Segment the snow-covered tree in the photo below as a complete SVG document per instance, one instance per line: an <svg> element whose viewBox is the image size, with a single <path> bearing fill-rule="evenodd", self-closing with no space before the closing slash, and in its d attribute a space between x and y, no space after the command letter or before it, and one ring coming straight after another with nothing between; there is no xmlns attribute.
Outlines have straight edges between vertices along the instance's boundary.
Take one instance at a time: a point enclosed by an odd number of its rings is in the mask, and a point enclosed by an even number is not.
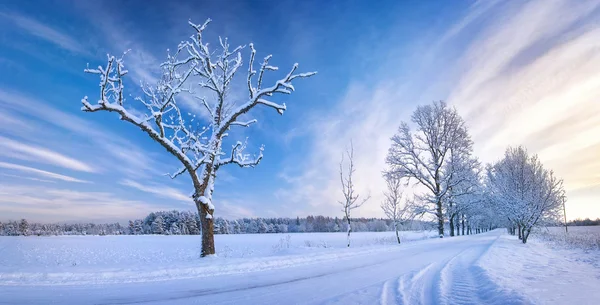
<svg viewBox="0 0 600 305"><path fill-rule="evenodd" d="M279 224L278 226L277 224L278 232L281 233L287 233L288 231L288 225L286 224Z"/></svg>
<svg viewBox="0 0 600 305"><path fill-rule="evenodd" d="M268 231L268 227L266 223L265 223L263 219L259 219L258 222L258 233L267 233Z"/></svg>
<svg viewBox="0 0 600 305"><path fill-rule="evenodd" d="M178 223L177 222L173 222L175 223L172 223L169 230L169 234L172 235L180 235L181 233L180 227Z"/></svg>
<svg viewBox="0 0 600 305"><path fill-rule="evenodd" d="M133 222L133 227L134 235L140 235L144 233L143 230L143 223L142 221L138 219Z"/></svg>
<svg viewBox="0 0 600 305"><path fill-rule="evenodd" d="M390 168L388 173L406 179L415 181L428 191L415 197L421 202L420 213L430 213L437 217L439 237L444 237L444 199L451 179L451 169L447 165L452 155L452 150L460 151L472 149L472 143L465 124L463 120L455 109L450 107L444 102L434 102L433 104L417 107L410 119L416 126L416 130L412 132L408 122L402 122L396 135L391 138L392 145L388 152L386 161Z"/></svg>
<svg viewBox="0 0 600 305"><path fill-rule="evenodd" d="M351 223L351 211L363 205L371 196L367 196L359 201L359 195L356 191L353 181L353 176L355 172L354 163L354 155L353 144L351 140L350 147L346 152L346 155L348 159L348 163L346 173L344 170L344 154L342 154L342 159L340 163L340 180L342 188L342 192L344 197L343 201L338 201L342 206L342 211L347 222L347 247L350 247L350 235L352 230Z"/></svg>
<svg viewBox="0 0 600 305"><path fill-rule="evenodd" d="M457 228L462 214L466 213L471 205L478 203L482 198L481 196L482 188L480 176L480 170L481 166L477 158L473 157L471 147L462 147L464 151L453 150L449 161L447 165L449 176L446 195L444 199L450 230L450 236L454 236L456 231L456 235L460 234Z"/></svg>
<svg viewBox="0 0 600 305"><path fill-rule="evenodd" d="M133 235L137 234L135 232L134 221L130 220L129 219L128 228L128 233L129 235Z"/></svg>
<svg viewBox="0 0 600 305"><path fill-rule="evenodd" d="M552 171L544 168L537 155L530 156L525 148L520 146L516 148L508 148L503 159L487 168L487 184L491 200L493 200L498 214L504 216L512 225L516 226L519 237L525 244L533 227L543 220L557 219L561 216L562 206L562 199L565 195L562 180L557 178Z"/></svg>
<svg viewBox="0 0 600 305"><path fill-rule="evenodd" d="M162 234L165 232L164 223L163 219L161 215L158 215L153 221L151 226L152 234Z"/></svg>
<svg viewBox="0 0 600 305"><path fill-rule="evenodd" d="M248 90L248 96L241 102L232 100L231 89L232 80L242 65L242 46L231 49L227 39L219 39L220 50L211 50L203 38L204 31L209 23L210 19L200 25L189 22L194 34L186 41L180 43L175 52L167 54L167 60L161 64L162 74L157 84L142 86L144 95L135 99L146 109L143 114L132 110L126 101L124 87L124 77L127 73L123 58L109 56L106 66L95 69L86 69L86 73L97 74L100 78L100 97L96 104L89 103L87 96L82 99L82 110L88 112L106 111L117 113L121 120L128 122L139 128L182 164L181 168L170 176L174 178L186 173L190 176L194 189L192 197L199 213L202 232L202 256L210 255L215 253L213 230L213 216L215 208L212 201L215 180L219 169L224 165L233 164L243 167L252 167L257 165L263 157L261 147L257 156L251 156L245 152L246 143L238 141L226 152L223 143L231 127L248 127L257 120L243 118L254 108L260 105L272 108L282 115L287 106L270 100L277 94L290 94L294 91L293 80L312 76L316 73L296 73L298 65L294 65L286 75L269 86L264 86L265 72L279 70L270 64L271 55L265 57L258 70L253 69L256 53L253 44L249 44L250 54L245 82ZM194 122L195 114L186 115L179 105L184 96L192 97L204 107L205 115L209 117L204 127Z"/></svg>
<svg viewBox="0 0 600 305"><path fill-rule="evenodd" d="M25 219L21 219L21 220L19 223L19 235L28 236L30 232L29 228L29 224L27 220Z"/></svg>
<svg viewBox="0 0 600 305"><path fill-rule="evenodd" d="M234 220L232 224L233 230L233 234L238 234L242 233L242 229L238 221L236 220Z"/></svg>
<svg viewBox="0 0 600 305"><path fill-rule="evenodd" d="M384 194L384 200L381 205L381 207L385 215L392 221L397 239L397 241L400 245L401 241L399 235L399 226L412 219L413 214L411 204L407 201L405 199L403 204L402 180L398 177L389 174L384 176L387 184L387 190Z"/></svg>

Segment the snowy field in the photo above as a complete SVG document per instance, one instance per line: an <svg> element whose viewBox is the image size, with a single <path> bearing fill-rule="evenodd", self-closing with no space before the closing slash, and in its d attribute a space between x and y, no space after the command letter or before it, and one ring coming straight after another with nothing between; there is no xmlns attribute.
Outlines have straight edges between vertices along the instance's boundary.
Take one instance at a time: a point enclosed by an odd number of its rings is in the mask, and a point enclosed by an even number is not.
<svg viewBox="0 0 600 305"><path fill-rule="evenodd" d="M524 246L513 236L506 235L503 229L482 234L441 239L433 238L436 232L403 232L403 245L395 244L393 232L369 232L353 234L353 246L349 249L344 247L345 233L324 233L216 235L218 257L198 259L200 236L70 236L48 237L0 237L0 304L298 304L600 304L600 268L591 264L600 251L558 248L538 237Z"/></svg>
<svg viewBox="0 0 600 305"><path fill-rule="evenodd" d="M600 226L578 226L574 227L568 227L568 232L565 232L565 227L556 227L540 228L534 238L550 243L555 246L563 248L575 248L587 250L595 250L600 251Z"/></svg>
<svg viewBox="0 0 600 305"><path fill-rule="evenodd" d="M345 233L244 234L214 235L218 256L210 261L200 259L200 249L201 237L197 235L148 235L98 236L0 237L0 285L8 283L55 284L132 282L160 280L250 271L256 268L278 267L312 261L316 259L336 257L388 248L397 244L394 232L358 232L351 235L352 248L347 252ZM436 237L437 233L433 231L410 231L401 233L401 241L408 242ZM241 271L227 267L232 262L242 262ZM340 249L346 250L340 253Z"/></svg>

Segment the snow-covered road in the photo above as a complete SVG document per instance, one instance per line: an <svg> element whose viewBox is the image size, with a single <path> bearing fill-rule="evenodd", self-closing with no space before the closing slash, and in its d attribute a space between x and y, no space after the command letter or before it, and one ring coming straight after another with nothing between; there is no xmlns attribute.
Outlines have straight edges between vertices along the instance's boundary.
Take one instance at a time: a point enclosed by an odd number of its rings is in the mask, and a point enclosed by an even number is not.
<svg viewBox="0 0 600 305"><path fill-rule="evenodd" d="M391 248L383 248L379 251L359 251L346 256L331 256L300 265L290 265L280 268L256 268L253 272L162 281L92 285L61 285L57 286L17 285L0 286L0 304L528 304L527 300L494 284L476 263L501 235L501 230L479 235L422 241Z"/></svg>

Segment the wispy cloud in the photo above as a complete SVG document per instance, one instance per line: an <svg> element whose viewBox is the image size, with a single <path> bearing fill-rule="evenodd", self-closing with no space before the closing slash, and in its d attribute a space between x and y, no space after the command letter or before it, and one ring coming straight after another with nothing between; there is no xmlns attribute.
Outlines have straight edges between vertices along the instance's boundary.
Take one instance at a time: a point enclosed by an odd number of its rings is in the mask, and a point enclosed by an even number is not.
<svg viewBox="0 0 600 305"><path fill-rule="evenodd" d="M0 173L1 176L27 180L43 182L50 183L56 183L56 181L49 180L32 177L29 177L17 175L12 174Z"/></svg>
<svg viewBox="0 0 600 305"><path fill-rule="evenodd" d="M28 160L32 160L57 166L78 171L89 172L96 172L96 170L90 166L80 161L39 146L29 145L0 136L0 147L3 147L2 152L4 153L12 151L18 153L11 156L17 156L24 154L24 159Z"/></svg>
<svg viewBox="0 0 600 305"><path fill-rule="evenodd" d="M174 188L159 185L147 184L147 185L134 181L127 179L118 182L122 185L134 188L143 192L149 193L157 196L170 199L188 203L192 203L191 197L186 195L182 192Z"/></svg>
<svg viewBox="0 0 600 305"><path fill-rule="evenodd" d="M249 209L243 206L248 202L242 202L238 200L220 200L218 204L219 204L219 210L214 213L218 217L222 217L230 219L235 219L253 217L258 216L254 212ZM264 217L266 215L259 215Z"/></svg>
<svg viewBox="0 0 600 305"><path fill-rule="evenodd" d="M52 27L31 18L19 14L15 12L0 12L0 16L10 21L15 25L25 31L29 34L47 41L69 51L82 54L87 53L80 43L68 35Z"/></svg>
<svg viewBox="0 0 600 305"><path fill-rule="evenodd" d="M95 192L77 191L69 189L53 188L31 185L18 185L0 184L0 219L4 220L11 219L18 219L25 215L32 221L49 222L71 220L82 221L86 220L93 221L122 221L139 218L152 211L168 209L168 205L160 205L134 200L125 199L110 193L102 192Z"/></svg>
<svg viewBox="0 0 600 305"><path fill-rule="evenodd" d="M3 162L0 162L0 167L4 168L23 172L30 173L49 178L70 182L87 183L91 182L82 180L72 177L51 172L30 167L21 165Z"/></svg>
<svg viewBox="0 0 600 305"><path fill-rule="evenodd" d="M353 139L356 159L356 184L361 194L371 190L373 202L356 211L360 215L378 214L383 183L381 172L385 167L384 159L390 144L389 139L402 120L407 120L417 104L443 99L454 105L467 121L474 138L476 154L485 161L499 159L507 145L523 145L535 147L531 151L540 155L548 167L553 168L565 179L567 190L576 185L585 186L600 184L596 171L584 170L592 164L596 168L597 161L567 163L568 156L588 156L600 139L600 119L590 113L598 113L600 109L597 98L600 94L600 30L588 24L598 12L598 3L569 1L532 1L524 2L477 4L460 20L439 36L439 41L425 44L437 46L415 51L411 58L412 63L420 66L420 74L436 76L445 87L418 93L418 88L426 88L432 80L414 75L402 84L400 73L391 69L380 75L374 86L366 87L357 82L350 85L346 94L327 115L327 119L314 121L311 128L312 150L305 163L284 170L283 175L289 178L290 187L279 189L277 197L288 202L309 204L308 210L314 213L337 211L337 200L340 196L337 166L345 146ZM439 62L434 65L420 65L440 58L449 46L462 48L458 60ZM463 31L477 34L470 41L463 38ZM575 207L578 198L570 198ZM481 30L473 31L475 22Z"/></svg>
<svg viewBox="0 0 600 305"><path fill-rule="evenodd" d="M82 119L78 116L57 109L44 102L16 92L0 89L0 106L4 110L0 110L0 118L5 116L15 123L6 125L3 132L20 137L40 139L44 130L28 128L26 127L36 126L39 121L60 129L68 131L83 138L83 142L90 143L96 148L100 148L103 153L92 154L92 157L98 157L96 161L126 174L139 177L148 174L159 175L157 163L152 153L145 152L140 148L130 143L130 141L113 132L109 128L98 126L89 120ZM121 162L114 162L115 158Z"/></svg>
<svg viewBox="0 0 600 305"><path fill-rule="evenodd" d="M597 156L600 139L600 118L596 114L600 112L600 105L597 101L600 91L600 56L597 51L600 46L600 29L589 24L598 16L599 2L559 1L533 1L507 8L513 12L506 18L496 18L492 23L467 49L460 63L465 69L449 96L449 100L464 114L474 136L476 153L486 161L497 160L508 145L525 145L534 153L538 153L545 164L565 180L565 186L567 190L600 184L600 179L592 169L599 166L597 160L585 156ZM576 196L570 200L576 206L578 200Z"/></svg>

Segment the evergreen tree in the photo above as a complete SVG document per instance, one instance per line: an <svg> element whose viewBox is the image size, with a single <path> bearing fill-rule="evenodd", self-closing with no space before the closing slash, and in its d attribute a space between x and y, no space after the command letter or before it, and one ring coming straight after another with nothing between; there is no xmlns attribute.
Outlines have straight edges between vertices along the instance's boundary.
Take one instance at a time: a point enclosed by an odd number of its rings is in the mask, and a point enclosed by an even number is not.
<svg viewBox="0 0 600 305"><path fill-rule="evenodd" d="M164 234L164 222L162 216L158 215L160 216L155 217L154 221L153 221L151 226L152 234Z"/></svg>
<svg viewBox="0 0 600 305"><path fill-rule="evenodd" d="M181 233L180 229L177 222L175 222L171 224L169 231L171 235L180 235Z"/></svg>
<svg viewBox="0 0 600 305"><path fill-rule="evenodd" d="M267 233L268 229L267 225L262 218L258 220L258 233Z"/></svg>
<svg viewBox="0 0 600 305"><path fill-rule="evenodd" d="M29 225L26 219L21 219L21 220L18 227L19 229L19 235L28 236L29 234Z"/></svg>

